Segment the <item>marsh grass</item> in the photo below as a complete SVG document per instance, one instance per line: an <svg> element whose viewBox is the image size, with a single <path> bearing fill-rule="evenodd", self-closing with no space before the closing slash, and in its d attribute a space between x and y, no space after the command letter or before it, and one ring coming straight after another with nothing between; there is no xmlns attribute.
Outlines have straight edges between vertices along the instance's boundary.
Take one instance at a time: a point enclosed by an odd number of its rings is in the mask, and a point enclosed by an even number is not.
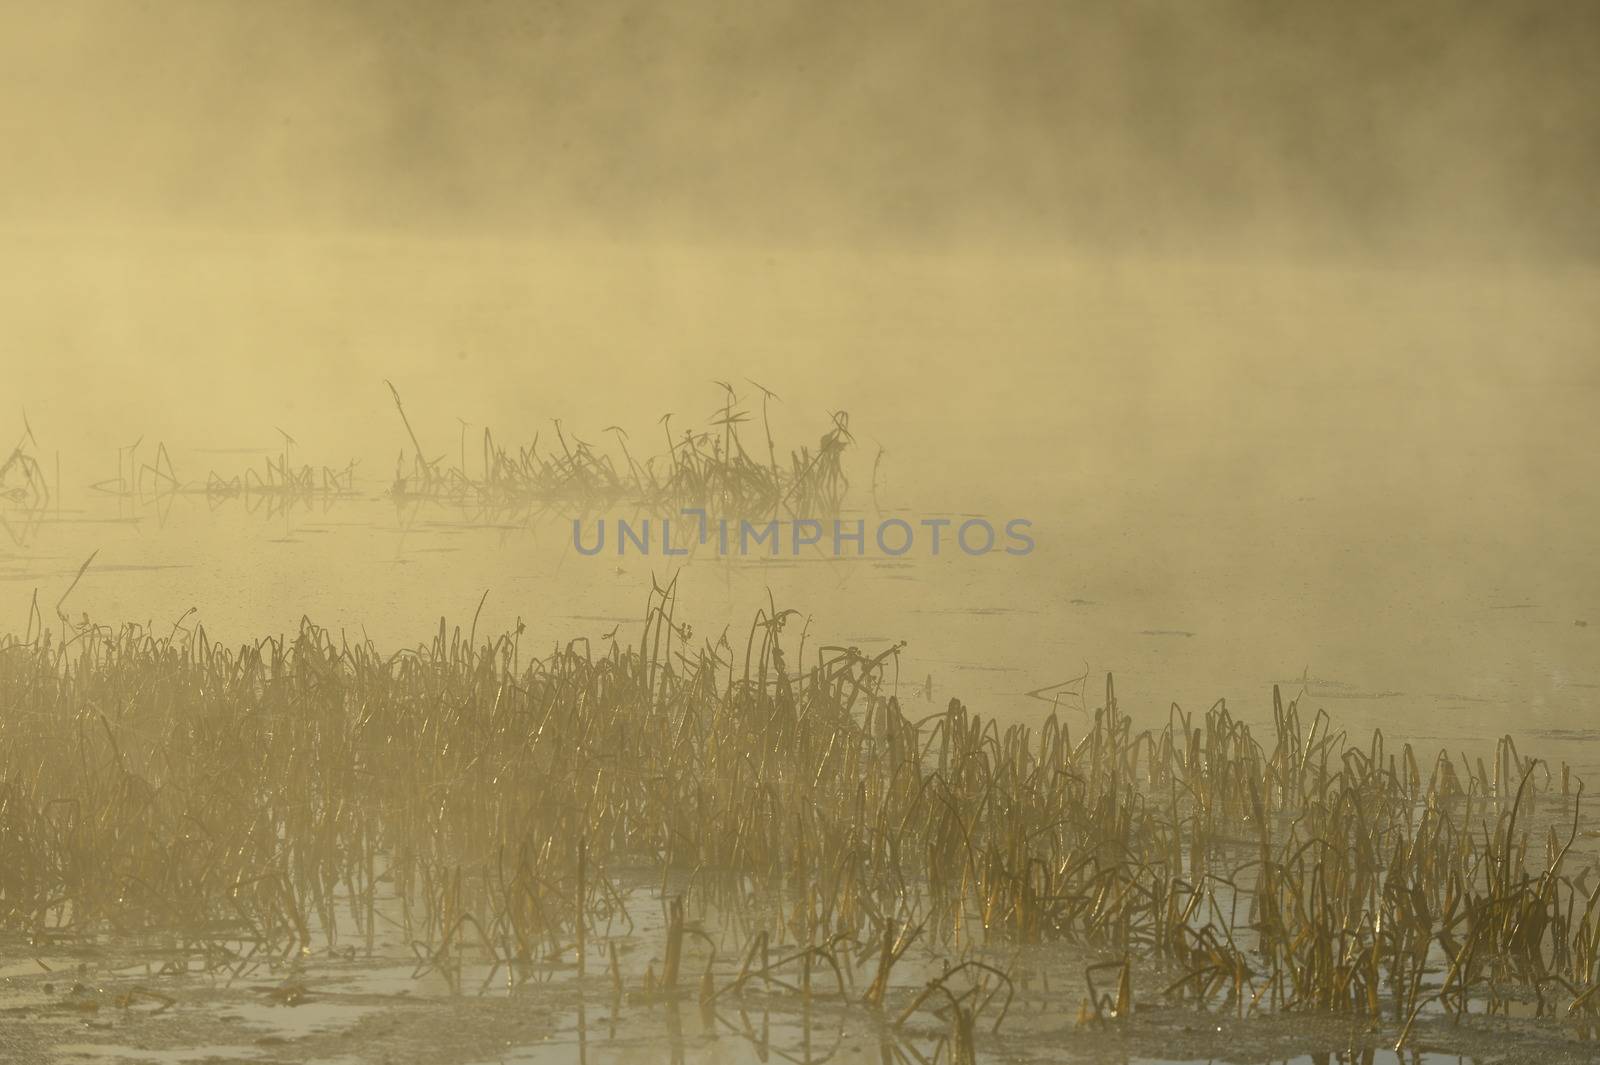
<svg viewBox="0 0 1600 1065"><path fill-rule="evenodd" d="M754 419L731 384L718 382L723 400L703 428L675 428L671 414L659 419L663 452L637 457L623 428L606 426L614 451L580 438L556 420L549 439L536 434L527 446L507 446L485 427L474 471L469 474L465 422L455 463L445 452L430 456L421 443L394 384L387 382L410 447L398 456L391 493L398 499L440 500L506 510L554 506L587 511L621 505L668 513L694 507L715 515L752 516L788 514L829 515L839 512L850 487L842 458L853 441L846 412L835 412L815 448L801 445L781 460L770 422L770 403L778 397L758 384L763 442L752 451L740 432Z"/></svg>
<svg viewBox="0 0 1600 1065"><path fill-rule="evenodd" d="M177 475L165 443L158 441L152 456L148 461L140 461L140 451L145 439L141 436L131 444L117 448L116 475L89 485L93 491L139 502L154 502L183 490L184 486Z"/></svg>
<svg viewBox="0 0 1600 1065"><path fill-rule="evenodd" d="M252 498L272 497L289 500L303 500L349 496L355 493L356 460L352 459L342 466L316 465L295 460L293 452L296 442L292 436L280 429L282 443L280 453L263 458L260 468L250 467L237 474L225 475L210 471L204 484L204 493L212 500L241 497Z"/></svg>
<svg viewBox="0 0 1600 1065"><path fill-rule="evenodd" d="M653 587L633 646L577 640L529 654L517 630L491 639L442 623L430 642L391 655L304 621L297 632L228 650L180 623L167 632L87 626L0 638L0 925L43 945L161 935L219 968L394 934L410 945L420 968L458 974L468 955L511 982L569 964L642 1007L696 997L706 1010L753 995L878 1011L889 1028L936 1024L946 1060L972 1060L974 1043L1004 1022L1015 987L1002 953L1069 944L1100 958L1058 1005L1087 1025L1118 1025L1152 999L1242 1015L1279 1010L1339 1012L1386 1024L1402 1044L1423 1011L1461 1015L1525 998L1541 1015L1591 1029L1600 1000L1600 901L1578 782L1500 741L1489 764L1391 747L1379 733L1360 745L1274 690L1272 730L1260 739L1221 702L1197 716L1173 706L1163 729L1135 731L1107 677L1103 701L1073 734L1069 717L1005 728L958 702L914 718L897 699L897 652L810 644L793 611L764 610L741 639L696 640L669 587ZM640 974L623 972L616 941L636 928L641 890L660 900L665 951ZM713 913L739 937L740 949L720 952L705 923ZM911 951L934 973L911 988L895 976ZM1164 975L1140 993L1134 963Z"/></svg>
<svg viewBox="0 0 1600 1065"><path fill-rule="evenodd" d="M204 481L186 481L179 476L165 442L158 442L148 461L141 458L142 437L117 451L117 475L92 484L90 489L132 504L165 507L178 496L202 496L213 506L231 500L242 499L250 506L264 505L273 509L286 508L292 505L350 497L356 494L356 459L337 467L297 461L294 456L295 439L281 429L282 443L279 453L265 457L260 464L235 472L208 471Z"/></svg>

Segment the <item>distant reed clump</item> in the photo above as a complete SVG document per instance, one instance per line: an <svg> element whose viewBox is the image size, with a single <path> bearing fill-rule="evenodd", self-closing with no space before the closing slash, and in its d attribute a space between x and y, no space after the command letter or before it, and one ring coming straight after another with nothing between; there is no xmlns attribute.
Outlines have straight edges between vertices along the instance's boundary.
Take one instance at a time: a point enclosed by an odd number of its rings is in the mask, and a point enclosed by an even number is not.
<svg viewBox="0 0 1600 1065"><path fill-rule="evenodd" d="M457 462L442 454L429 458L411 424L395 385L387 382L411 447L398 457L392 493L398 499L427 499L511 509L552 506L588 510L624 505L662 513L699 508L709 515L754 516L790 514L816 516L837 514L850 487L842 463L852 439L847 412L834 412L815 448L802 445L781 459L770 425L769 402L777 396L760 386L763 443L751 451L739 429L752 419L730 384L722 383L723 402L704 429L676 429L669 414L660 420L665 452L640 458L630 449L628 433L617 425L604 430L615 439L615 454L579 438L555 421L553 442L541 444L538 433L527 446L507 447L485 428L475 472L469 473L464 424Z"/></svg>
<svg viewBox="0 0 1600 1065"><path fill-rule="evenodd" d="M202 495L213 503L241 497L251 501L266 499L284 503L303 500L345 497L355 494L355 459L341 466L315 465L294 458L295 439L279 428L282 439L281 450L265 456L257 466L249 466L238 472L210 470L203 482L185 481L179 477L165 443L158 441L149 460L141 460L140 451L144 437L117 449L117 475L91 484L92 490L137 503L160 502L177 495Z"/></svg>
<svg viewBox="0 0 1600 1065"><path fill-rule="evenodd" d="M562 958L605 967L615 991L645 1001L687 992L681 972L696 958L702 1003L776 987L885 1010L896 1025L947 1017L953 1055L1004 1017L1010 982L994 951L1041 943L1078 944L1104 957L1085 974L1084 1023L1108 1023L1134 1010L1134 962L1166 971L1152 996L1240 1014L1280 1009L1343 1011L1386 1023L1401 1044L1424 1008L1458 1016L1524 999L1542 1015L1592 1030L1600 1007L1600 900L1575 781L1501 742L1491 765L1388 748L1380 734L1361 747L1274 692L1274 729L1260 740L1221 703L1197 717L1174 708L1164 729L1135 732L1106 680L1105 701L1076 736L1061 718L1002 728L956 701L928 716L911 716L892 692L896 647L875 655L791 638L792 611L762 612L742 641L694 642L668 588L653 591L634 647L578 640L530 657L517 631L489 640L442 624L430 643L389 655L305 622L296 634L227 650L196 632L79 627L60 639L34 625L0 644L0 927L40 944L161 931L217 965L375 936L391 920L428 965L447 969L469 954L520 980ZM630 926L629 899L642 883L671 902L665 963L638 981L621 973L613 937ZM706 954L686 932L685 908L736 916L746 944L734 955ZM919 990L890 979L912 945L950 963Z"/></svg>
<svg viewBox="0 0 1600 1065"><path fill-rule="evenodd" d="M281 453L264 458L259 468L249 467L240 473L225 475L210 471L204 485L205 494L212 498L276 496L285 499L331 498L354 495L356 460L352 459L341 466L316 465L292 459L293 438L279 430L284 439Z"/></svg>

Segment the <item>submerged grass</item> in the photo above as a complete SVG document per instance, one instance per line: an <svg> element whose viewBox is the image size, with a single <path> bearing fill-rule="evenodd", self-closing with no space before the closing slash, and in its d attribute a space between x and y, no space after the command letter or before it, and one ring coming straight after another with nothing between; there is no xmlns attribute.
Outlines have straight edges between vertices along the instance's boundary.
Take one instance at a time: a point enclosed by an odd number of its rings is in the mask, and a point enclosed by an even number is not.
<svg viewBox="0 0 1600 1065"><path fill-rule="evenodd" d="M1197 717L1174 706L1164 729L1135 732L1107 678L1104 701L1077 737L1062 717L1005 729L954 700L934 715L912 718L895 697L896 648L874 656L793 636L794 611L763 611L742 640L694 641L670 586L653 588L635 647L576 641L528 656L517 631L489 640L442 624L430 643L390 655L313 625L230 651L197 629L81 628L0 638L0 928L45 944L161 933L221 967L357 938L370 944L389 920L426 967L448 972L470 953L516 980L564 958L634 1002L772 994L850 1001L894 1027L938 1022L950 1060L972 1060L974 1042L1004 1022L1014 988L1001 955L1034 944L1075 944L1102 958L1084 974L1085 996L1060 1001L1086 1025L1113 1024L1137 1010L1134 964L1165 969L1156 997L1244 1015L1273 1010L1339 1011L1389 1025L1401 1045L1424 1010L1459 1015L1521 999L1588 1029L1600 1007L1600 895L1576 782L1501 741L1490 765L1390 748L1380 733L1361 746L1274 691L1273 729L1260 739L1221 702ZM622 972L615 937L633 924L632 889L648 881L664 906L665 956L639 979ZM895 983L892 973L913 947L943 964L920 988ZM737 926L744 946L720 956L700 923L713 910Z"/></svg>
<svg viewBox="0 0 1600 1065"><path fill-rule="evenodd" d="M16 445L0 461L0 527L13 542L20 545L29 540L50 504L52 496L49 480L37 455L38 444L24 416L24 430Z"/></svg>

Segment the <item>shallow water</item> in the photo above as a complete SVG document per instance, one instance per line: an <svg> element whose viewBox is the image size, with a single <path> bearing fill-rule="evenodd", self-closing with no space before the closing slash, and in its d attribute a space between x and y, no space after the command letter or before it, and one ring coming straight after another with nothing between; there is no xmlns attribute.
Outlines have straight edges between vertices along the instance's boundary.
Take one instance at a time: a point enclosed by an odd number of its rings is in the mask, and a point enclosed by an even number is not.
<svg viewBox="0 0 1600 1065"><path fill-rule="evenodd" d="M160 975L92 951L80 967L52 959L89 982L71 985L38 970L3 977L0 1006L18 1029L48 1032L50 1051L38 1060L67 1065L238 1061L340 1064L372 1060L533 1065L709 1062L720 1063L928 1062L941 1055L942 1021L926 1008L902 1026L854 1001L867 970L847 966L850 993L841 1000L829 977L808 1000L782 989L766 992L759 979L705 1007L688 990L677 1000L618 998L608 992L601 951L593 951L587 979L570 966L507 985L504 973L466 949L448 970L401 963L403 947L393 935L379 937L375 953L313 950L281 963L253 962L228 971ZM1071 949L1015 957L1016 992L998 1034L980 1021L978 1061L1001 1065L1046 1061L1151 1065L1474 1065L1482 1056L1428 1050L1434 1036L1471 1040L1496 1052L1488 1060L1519 1060L1500 1053L1517 1046L1516 1022L1473 1019L1468 1030L1420 1025L1421 1046L1398 1055L1373 1044L1372 1033L1333 1017L1235 1019L1227 1008L1214 1013L1162 1005L1153 993L1131 1022L1076 1025L1061 1014L1082 992L1082 960ZM630 987L647 960L660 961L660 930L647 903L634 933L620 937ZM913 951L895 971L893 995L905 1000L932 972ZM166 999L118 1005L131 988L158 988ZM728 958L716 965L718 987L730 981L737 966ZM693 940L686 961L695 967L707 960L703 947Z"/></svg>
<svg viewBox="0 0 1600 1065"><path fill-rule="evenodd" d="M1143 725L1164 723L1169 702L1199 712L1221 697L1245 720L1268 723L1274 683L1361 739L1374 727L1430 753L1441 746L1480 752L1509 731L1523 752L1592 772L1600 766L1592 715L1600 694L1600 625L1576 625L1589 610L1582 582L1546 580L1541 569L1513 567L1499 544L1465 537L1399 548L1384 530L1354 522L1335 504L1307 499L1261 519L1238 512L1211 516L1208 537L1222 548L1199 557L1179 552L1186 515L1134 515L1121 533L1091 528L1071 510L1030 510L1037 547L1025 557L960 553L848 556L719 557L715 549L684 559L607 551L587 558L573 549L570 519L505 516L492 523L444 504L397 504L369 484L359 497L306 503L176 496L143 506L78 492L83 508L50 513L0 561L0 584L19 630L34 592L46 620L91 552L95 559L62 607L71 617L148 621L158 633L200 622L211 638L231 643L294 630L301 616L390 650L430 639L441 617L463 627L488 636L525 622L524 646L540 652L565 639L633 641L651 578L679 580L679 614L701 638L727 637L740 650L751 619L770 602L804 612L789 628L791 654L838 642L876 653L903 639L898 690L903 703L939 709L953 696L1006 722L1039 722L1057 702L1073 724L1081 707L1101 705L1104 672L1115 673L1120 703ZM1302 544L1319 535L1343 564L1315 568ZM1381 598L1343 594L1340 585L1356 577L1386 589ZM914 522L930 512L907 507L884 512ZM1567 574L1581 577L1595 562L1575 558ZM1427 566L1405 561L1426 549ZM853 514L875 527L877 512ZM997 526L1011 513L988 510Z"/></svg>

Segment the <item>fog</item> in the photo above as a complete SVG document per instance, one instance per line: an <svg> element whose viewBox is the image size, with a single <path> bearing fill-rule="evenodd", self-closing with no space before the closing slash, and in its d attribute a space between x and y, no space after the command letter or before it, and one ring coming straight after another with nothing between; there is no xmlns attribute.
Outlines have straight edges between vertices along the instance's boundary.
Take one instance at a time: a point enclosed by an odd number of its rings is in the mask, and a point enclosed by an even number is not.
<svg viewBox="0 0 1600 1065"><path fill-rule="evenodd" d="M692 1062L1388 1061L1575 1062L1598 1033L1594 793L1600 758L1600 3L1414 0L817 0L526 0L15 0L0 7L0 1057L7 1061ZM763 530L720 543L685 519L696 510Z"/></svg>
<svg viewBox="0 0 1600 1065"><path fill-rule="evenodd" d="M1320 256L1594 260L1600 241L1595 215L1596 103L1590 84L1600 50L1600 12L1570 3L1463 4L1145 3L633 4L481 3L110 3L10 6L0 17L8 221L46 226L192 228L238 235L359 230L453 239L472 232L536 243L558 233L614 240L823 247L969 247Z"/></svg>
<svg viewBox="0 0 1600 1065"><path fill-rule="evenodd" d="M189 480L292 436L307 462L359 461L369 489L382 492L408 442L383 382L396 383L428 452L452 455L485 426L522 443L557 419L587 440L618 423L637 440L658 440L660 414L702 423L721 400L714 379L775 390L774 426L786 443L813 442L838 408L852 416L857 489L876 483L882 503L919 511L1035 513L1052 548L1036 579L1066 595L1092 573L1159 606L1215 593L1273 597L1250 623L1265 634L1308 597L1345 618L1337 646L1351 660L1406 644L1437 610L1457 611L1429 655L1435 671L1486 669L1474 603L1539 600L1566 631L1556 652L1532 629L1487 674L1543 693L1593 659L1571 622L1600 613L1595 576L1597 317L1600 8L1570 4L644 4L112 3L6 7L0 14L0 224L1 428L19 436L24 412L45 457L60 456L62 502L80 508L133 440L166 441ZM460 609L418 580L414 615ZM168 604L117 597L115 610L161 614ZM164 591L185 606L211 586L199 580ZM1094 657L1109 668L1128 650L1109 638ZM1355 549L1378 551L1382 561L1351 567ZM360 581L339 609L359 614Z"/></svg>

